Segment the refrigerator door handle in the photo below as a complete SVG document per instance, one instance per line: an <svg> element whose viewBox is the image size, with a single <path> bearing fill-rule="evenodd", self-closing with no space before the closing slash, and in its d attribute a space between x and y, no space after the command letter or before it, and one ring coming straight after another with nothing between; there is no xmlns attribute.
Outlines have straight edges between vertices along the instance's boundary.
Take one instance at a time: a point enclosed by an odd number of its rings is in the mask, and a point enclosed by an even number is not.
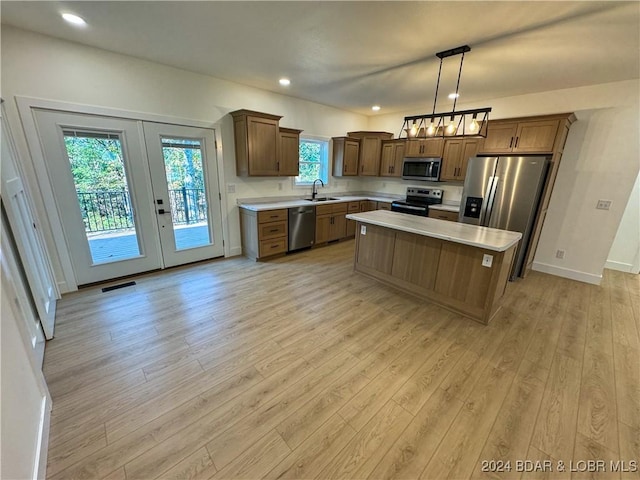
<svg viewBox="0 0 640 480"><path fill-rule="evenodd" d="M491 216L495 199L495 196L499 180L499 176L491 176L488 183L487 188L488 195L487 196L487 202L486 209L484 213L484 217L481 224L484 226L488 226Z"/></svg>

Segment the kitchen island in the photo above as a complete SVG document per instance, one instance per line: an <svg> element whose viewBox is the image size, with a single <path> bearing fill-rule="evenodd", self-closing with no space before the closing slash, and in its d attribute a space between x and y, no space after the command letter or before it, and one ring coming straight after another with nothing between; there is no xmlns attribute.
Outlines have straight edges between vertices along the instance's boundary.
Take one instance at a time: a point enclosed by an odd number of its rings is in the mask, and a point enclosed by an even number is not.
<svg viewBox="0 0 640 480"><path fill-rule="evenodd" d="M494 316L502 304L508 281L516 247L521 237L519 233L387 211L374 211L347 215L347 218L357 222L356 235L355 270L402 290L419 296L485 324Z"/></svg>

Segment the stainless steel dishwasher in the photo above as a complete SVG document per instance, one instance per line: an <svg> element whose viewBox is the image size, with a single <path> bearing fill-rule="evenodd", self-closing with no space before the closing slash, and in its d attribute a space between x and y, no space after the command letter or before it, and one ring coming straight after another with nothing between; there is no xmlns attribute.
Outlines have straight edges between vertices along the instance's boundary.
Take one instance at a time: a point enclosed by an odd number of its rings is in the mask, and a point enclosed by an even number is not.
<svg viewBox="0 0 640 480"><path fill-rule="evenodd" d="M315 206L303 206L288 209L288 252L310 247L314 244L315 238Z"/></svg>

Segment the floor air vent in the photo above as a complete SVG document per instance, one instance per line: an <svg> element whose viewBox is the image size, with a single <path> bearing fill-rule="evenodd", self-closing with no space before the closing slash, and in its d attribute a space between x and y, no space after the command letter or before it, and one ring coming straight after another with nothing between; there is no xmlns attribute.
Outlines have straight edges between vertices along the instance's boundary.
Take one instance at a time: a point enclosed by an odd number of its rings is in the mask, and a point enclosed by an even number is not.
<svg viewBox="0 0 640 480"><path fill-rule="evenodd" d="M114 285L102 288L102 293L107 292L118 289L131 286L136 285L136 281L129 281L131 282L127 282L120 284Z"/></svg>

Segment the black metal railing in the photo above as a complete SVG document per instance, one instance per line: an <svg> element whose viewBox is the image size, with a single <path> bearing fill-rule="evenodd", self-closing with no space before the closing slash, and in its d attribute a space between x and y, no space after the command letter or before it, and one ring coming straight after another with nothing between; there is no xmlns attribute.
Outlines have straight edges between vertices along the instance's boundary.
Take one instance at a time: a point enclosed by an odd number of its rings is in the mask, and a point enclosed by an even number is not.
<svg viewBox="0 0 640 480"><path fill-rule="evenodd" d="M112 191L78 192L77 193L86 233L115 231L134 227L133 214L128 190ZM172 215L173 224L191 224L207 220L205 190L194 188L182 188L180 189L169 190L169 198Z"/></svg>

